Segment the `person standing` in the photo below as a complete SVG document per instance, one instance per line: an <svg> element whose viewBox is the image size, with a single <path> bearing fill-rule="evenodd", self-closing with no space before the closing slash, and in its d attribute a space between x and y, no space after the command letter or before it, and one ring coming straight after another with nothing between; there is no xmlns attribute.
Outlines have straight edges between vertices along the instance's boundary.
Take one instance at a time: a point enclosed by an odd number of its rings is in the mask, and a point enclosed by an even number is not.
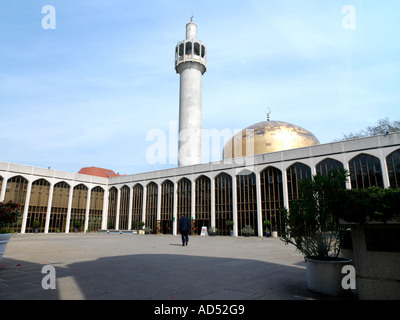
<svg viewBox="0 0 400 320"><path fill-rule="evenodd" d="M188 245L189 237L189 231L191 230L190 221L184 214L179 220L179 232L181 233L182 245L183 246Z"/></svg>

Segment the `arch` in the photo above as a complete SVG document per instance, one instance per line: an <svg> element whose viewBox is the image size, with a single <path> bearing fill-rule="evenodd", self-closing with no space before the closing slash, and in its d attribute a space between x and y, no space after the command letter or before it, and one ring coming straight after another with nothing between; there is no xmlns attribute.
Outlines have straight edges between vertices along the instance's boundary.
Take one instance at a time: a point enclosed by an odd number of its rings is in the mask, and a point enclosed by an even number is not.
<svg viewBox="0 0 400 320"><path fill-rule="evenodd" d="M188 41L187 43L186 41L185 50L185 54L188 55L192 55L192 46L193 48L192 42Z"/></svg>
<svg viewBox="0 0 400 320"><path fill-rule="evenodd" d="M250 175L254 173L253 171L246 168L245 168L241 170L237 173L235 174L238 175L242 176L246 175Z"/></svg>
<svg viewBox="0 0 400 320"><path fill-rule="evenodd" d="M194 54L198 56L200 56L200 44L198 42L194 42Z"/></svg>
<svg viewBox="0 0 400 320"><path fill-rule="evenodd" d="M286 172L287 176L287 186L288 192L289 208L292 201L300 199L299 188L299 183L300 181L312 178L311 168L305 164L300 162L296 162L289 167Z"/></svg>
<svg viewBox="0 0 400 320"><path fill-rule="evenodd" d="M202 45L201 48L201 57L204 58L206 54L206 49L204 45Z"/></svg>
<svg viewBox="0 0 400 320"><path fill-rule="evenodd" d="M130 193L130 188L126 185L125 185L121 187L120 192L120 206L119 217L118 230L128 230L129 209Z"/></svg>
<svg viewBox="0 0 400 320"><path fill-rule="evenodd" d="M64 181L60 181L54 185L53 191L53 195L51 207L51 212L49 226L49 233L60 232L65 232L66 230L67 217L68 209L69 195L71 191L71 187L68 183Z"/></svg>
<svg viewBox="0 0 400 320"><path fill-rule="evenodd" d="M179 49L178 53L179 57L183 57L184 55L184 43L180 43L179 45Z"/></svg>
<svg viewBox="0 0 400 320"><path fill-rule="evenodd" d="M16 175L9 178L6 183L6 190L5 195L4 202L12 201L20 204L21 212L24 212L25 204L27 195L27 191L29 182L26 178L20 175ZM22 224L22 214L15 223L10 226L10 230L14 232L20 232Z"/></svg>
<svg viewBox="0 0 400 320"><path fill-rule="evenodd" d="M386 157L386 163L388 171L389 183L390 187L393 188L400 188L400 149L398 149L391 153Z"/></svg>
<svg viewBox="0 0 400 320"><path fill-rule="evenodd" d="M267 233L267 227L269 232L279 230L280 225L281 221L280 209L284 207L283 187L282 178L282 171L275 167L271 166L263 169L260 173L261 201L262 214L262 218L263 224L267 221L270 223L263 226L263 231Z"/></svg>
<svg viewBox="0 0 400 320"><path fill-rule="evenodd" d="M103 187L99 185L94 187L93 186L92 190L96 189L98 191L96 192L101 192L100 189L101 189L104 193L106 189Z"/></svg>
<svg viewBox="0 0 400 320"><path fill-rule="evenodd" d="M211 179L204 175L200 175L195 181L195 220L192 226L192 232L200 235L202 227L205 226L209 229L211 226Z"/></svg>
<svg viewBox="0 0 400 320"><path fill-rule="evenodd" d="M349 163L350 178L352 189L365 189L369 187L384 187L383 181L381 164L379 158L365 153L361 153L350 160Z"/></svg>
<svg viewBox="0 0 400 320"><path fill-rule="evenodd" d="M331 171L337 170L344 169L344 167L343 163L337 160L330 158L326 158L318 163L316 166L316 173L324 176L328 175Z"/></svg>
<svg viewBox="0 0 400 320"><path fill-rule="evenodd" d="M149 230L147 231L154 234L159 231L157 227L157 218L158 196L158 186L155 182L151 182L147 184L146 201L145 223L145 227Z"/></svg>
<svg viewBox="0 0 400 320"><path fill-rule="evenodd" d="M173 217L174 195L174 184L171 180L167 179L161 185L161 209L160 233L165 234L173 234Z"/></svg>
<svg viewBox="0 0 400 320"><path fill-rule="evenodd" d="M132 226L131 226L133 230L139 230L140 224L143 220L143 199L144 187L140 183L136 183L132 189L132 213L131 211L132 219Z"/></svg>
<svg viewBox="0 0 400 320"><path fill-rule="evenodd" d="M191 200L192 202L191 195L191 181L187 178L183 177L185 178L180 179L177 184L177 220L178 220L184 215L186 215L190 220L191 214Z"/></svg>
<svg viewBox="0 0 400 320"><path fill-rule="evenodd" d="M233 221L233 209L232 186L232 176L224 172L222 172L215 177L215 186L214 190L215 194L215 222L217 230L218 235L229 235L230 231L231 231L226 224L227 221Z"/></svg>
<svg viewBox="0 0 400 320"><path fill-rule="evenodd" d="M105 189L100 186L95 186L97 187L92 188L90 196L89 220L88 223L88 231L96 231L100 230L102 226L103 214L104 199L105 195Z"/></svg>
<svg viewBox="0 0 400 320"><path fill-rule="evenodd" d="M108 198L108 202L107 223L107 229L115 229L116 227L116 217L117 209L118 189L114 186L109 189Z"/></svg>
<svg viewBox="0 0 400 320"><path fill-rule="evenodd" d="M72 205L71 209L70 226L70 232L76 229L79 231L83 231L85 221L86 217L86 208L89 195L89 189L86 185L81 183L77 185L73 188ZM76 227L78 223L80 227Z"/></svg>
<svg viewBox="0 0 400 320"><path fill-rule="evenodd" d="M239 235L242 235L242 229L250 225L254 231L255 236L258 236L258 229L257 208L256 185L256 177L255 173L250 173L252 174L238 175L236 176L237 186L237 215L238 231Z"/></svg>
<svg viewBox="0 0 400 320"><path fill-rule="evenodd" d="M33 233L35 229L39 229L39 232L43 232L45 227L47 210L51 185L50 182L43 178L40 178L33 181L31 190L29 206L26 223L26 233ZM34 228L34 221L38 221L40 225L38 228Z"/></svg>

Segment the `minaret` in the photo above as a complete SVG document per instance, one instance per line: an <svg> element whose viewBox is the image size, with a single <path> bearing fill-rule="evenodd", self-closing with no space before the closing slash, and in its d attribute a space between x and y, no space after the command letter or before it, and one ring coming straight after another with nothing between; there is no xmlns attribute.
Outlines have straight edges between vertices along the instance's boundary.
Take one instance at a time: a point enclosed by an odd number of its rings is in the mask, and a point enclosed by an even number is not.
<svg viewBox="0 0 400 320"><path fill-rule="evenodd" d="M207 58L206 46L202 42L197 40L197 25L191 20L186 27L186 40L179 42L176 47L175 64L176 72L180 74L180 99L179 122L179 148L178 155L179 167L200 164L202 156L201 152L202 104L202 75L206 72Z"/></svg>

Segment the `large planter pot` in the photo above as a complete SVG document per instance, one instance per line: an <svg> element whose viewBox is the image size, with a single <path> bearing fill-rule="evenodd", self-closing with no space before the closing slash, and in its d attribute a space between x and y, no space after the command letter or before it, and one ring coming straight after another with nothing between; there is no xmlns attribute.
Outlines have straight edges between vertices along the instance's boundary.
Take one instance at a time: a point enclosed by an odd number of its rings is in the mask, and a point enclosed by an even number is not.
<svg viewBox="0 0 400 320"><path fill-rule="evenodd" d="M4 252L5 254L6 247L12 235L13 234L0 234L0 260L1 262Z"/></svg>
<svg viewBox="0 0 400 320"><path fill-rule="evenodd" d="M340 296L348 293L342 286L342 281L343 277L342 270L344 266L352 264L352 260L344 258L338 258L333 261L327 261L319 260L311 258L306 258L306 263L307 285L309 290L316 293L329 296Z"/></svg>

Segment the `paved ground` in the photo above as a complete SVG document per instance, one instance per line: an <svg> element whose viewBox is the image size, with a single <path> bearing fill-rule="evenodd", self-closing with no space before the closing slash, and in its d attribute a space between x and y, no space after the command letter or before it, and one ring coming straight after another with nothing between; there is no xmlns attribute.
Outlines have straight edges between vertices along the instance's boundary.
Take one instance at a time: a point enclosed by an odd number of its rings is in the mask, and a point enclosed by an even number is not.
<svg viewBox="0 0 400 320"><path fill-rule="evenodd" d="M118 234L28 234L24 235L18 234L10 240L0 265L0 300L36 299L47 300L282 300L329 299L309 292L306 287L306 276L304 258L291 246L286 246L278 239L218 237L191 237L188 247L181 247L180 237L172 236L165 236ZM42 279L47 275L41 271L45 265L54 266L56 273L56 289L43 290Z"/></svg>

